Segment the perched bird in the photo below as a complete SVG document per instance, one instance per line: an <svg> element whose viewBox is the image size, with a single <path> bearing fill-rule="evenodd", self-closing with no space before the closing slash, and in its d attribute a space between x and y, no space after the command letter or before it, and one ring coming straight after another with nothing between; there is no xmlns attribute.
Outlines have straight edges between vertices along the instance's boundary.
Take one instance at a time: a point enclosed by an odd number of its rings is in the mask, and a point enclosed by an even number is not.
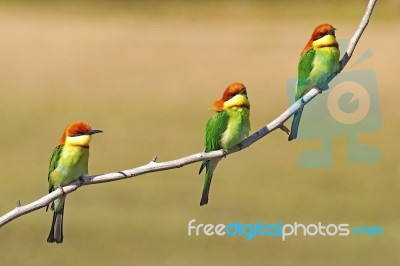
<svg viewBox="0 0 400 266"><path fill-rule="evenodd" d="M234 82L228 86L220 100L214 102L213 106L211 109L217 112L209 119L206 125L205 150L207 152L222 149L227 149L236 145L249 135L250 127L249 115L250 105L247 95L246 87L242 83ZM203 161L199 171L199 175L205 167L206 170L203 190L200 205L204 205L208 203L208 196L212 178L215 169L221 158L217 158Z"/></svg>
<svg viewBox="0 0 400 266"><path fill-rule="evenodd" d="M310 39L302 51L298 66L298 73L297 86L295 98L296 101L306 94L309 90L316 86L318 86L325 82L328 77L339 70L339 61L340 53L338 43L335 37L335 28L329 24L323 24L316 27ZM288 139L290 141L297 138L298 129L303 109L302 107L295 113L292 121L291 132Z"/></svg>
<svg viewBox="0 0 400 266"><path fill-rule="evenodd" d="M49 187L49 193L50 193L58 188L69 184L74 181L88 174L89 145L92 135L103 131L99 130L93 130L90 125L82 121L78 121L71 124L66 128L58 144L53 151L50 162L48 177ZM66 196L64 195L55 200L51 205L51 209L53 210L53 218L50 232L48 237L47 242L52 243L63 243L63 223L64 207Z"/></svg>

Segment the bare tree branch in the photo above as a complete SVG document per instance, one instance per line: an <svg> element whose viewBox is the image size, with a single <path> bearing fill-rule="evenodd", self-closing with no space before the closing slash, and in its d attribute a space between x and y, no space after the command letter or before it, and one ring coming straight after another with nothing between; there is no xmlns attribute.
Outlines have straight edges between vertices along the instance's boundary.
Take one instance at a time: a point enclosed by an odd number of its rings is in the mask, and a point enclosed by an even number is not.
<svg viewBox="0 0 400 266"><path fill-rule="evenodd" d="M368 4L367 9L363 17L357 30L351 40L348 48L345 55L343 57L340 62L340 71L342 70L347 63L351 57L360 38L367 26L373 10L377 0L371 1L373 0L370 0Z"/></svg>
<svg viewBox="0 0 400 266"><path fill-rule="evenodd" d="M157 163L155 156L148 164L138 167L118 172L92 176L87 176L53 192L33 202L26 205L20 205L18 200L16 208L0 217L0 227L21 216L29 213L46 206L63 194L68 194L76 190L81 186L109 182L133 177L149 173L167 170L182 167L189 164L213 158L224 157L228 155L242 150L248 147L274 130L279 128L286 132L283 123L287 120L300 108L305 105L322 91L318 88L313 88L305 95L286 110L280 116L270 123L257 131L237 145L227 150L221 150L213 151L208 153L202 152L187 156L179 159ZM319 87L324 89L328 88L328 84L345 66L351 57L356 46L368 23L377 0L370 0L365 13L357 30L351 40L346 53L342 58L340 62L340 71L330 76L326 82Z"/></svg>

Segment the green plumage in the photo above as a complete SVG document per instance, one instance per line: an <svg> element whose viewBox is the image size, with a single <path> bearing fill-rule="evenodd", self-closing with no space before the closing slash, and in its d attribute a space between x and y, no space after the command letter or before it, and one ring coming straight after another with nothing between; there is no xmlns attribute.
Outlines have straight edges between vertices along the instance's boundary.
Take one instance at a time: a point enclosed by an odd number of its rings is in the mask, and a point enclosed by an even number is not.
<svg viewBox="0 0 400 266"><path fill-rule="evenodd" d="M312 88L319 85L325 81L332 74L338 71L339 67L339 59L340 53L338 47L325 47L323 48L311 49L304 54L300 59L298 67L298 75L296 95L295 100L299 99L303 96Z"/></svg>
<svg viewBox="0 0 400 266"><path fill-rule="evenodd" d="M48 177L49 187L49 193L60 187L67 185L83 176L87 174L88 170L88 165L89 149L83 147L60 144L53 151L50 161ZM51 208L53 211L53 217L52 226L47 241L51 243L54 242L59 243L63 243L63 219L65 202L66 196L61 196L51 204Z"/></svg>
<svg viewBox="0 0 400 266"><path fill-rule="evenodd" d="M215 114L207 121L206 126L206 134L205 147L206 145L205 151L207 152L217 150L223 148L221 142L221 137L226 130L228 126L229 118L228 112L226 111L222 111Z"/></svg>
<svg viewBox="0 0 400 266"><path fill-rule="evenodd" d="M64 144L63 144L56 146L56 147L53 151L50 161L48 177L49 185L49 192L50 194L53 190L54 186L54 180L51 180L50 177L51 174L57 167L58 162L61 156L60 156L64 146Z"/></svg>
<svg viewBox="0 0 400 266"><path fill-rule="evenodd" d="M298 66L298 75L296 92L295 99L296 101L302 97L307 91L307 89L309 86L309 81L308 79L311 72L313 68L313 59L314 61L316 51L313 49L311 49L307 52L300 58Z"/></svg>
<svg viewBox="0 0 400 266"><path fill-rule="evenodd" d="M241 142L244 138L248 136L250 130L249 109L244 107L232 107L232 108L218 112L211 117L206 124L205 151L208 152L221 149L227 149ZM199 175L205 167L206 169L203 191L200 205L208 204L208 196L213 173L217 165L221 158L208 160L203 162L200 168Z"/></svg>
<svg viewBox="0 0 400 266"><path fill-rule="evenodd" d="M301 57L298 66L298 73L297 86L295 98L296 101L302 97L311 89L316 86L318 86L325 82L328 77L339 70L339 59L340 53L338 47L325 47L321 48L313 48L309 50L303 55ZM298 129L303 109L302 107L294 114L289 139L290 140L297 138Z"/></svg>

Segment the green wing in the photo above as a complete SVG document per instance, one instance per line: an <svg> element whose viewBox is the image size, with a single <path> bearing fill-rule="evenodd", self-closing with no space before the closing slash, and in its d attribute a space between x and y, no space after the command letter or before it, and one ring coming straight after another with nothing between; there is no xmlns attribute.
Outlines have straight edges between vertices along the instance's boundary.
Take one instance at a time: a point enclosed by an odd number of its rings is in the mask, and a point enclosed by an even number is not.
<svg viewBox="0 0 400 266"><path fill-rule="evenodd" d="M213 115L208 121L206 125L206 135L205 144L206 148L205 151L207 152L217 150L222 148L220 143L222 135L226 130L228 125L229 117L229 116L226 111L222 111Z"/></svg>
<svg viewBox="0 0 400 266"><path fill-rule="evenodd" d="M218 150L222 148L220 142L222 135L225 131L227 129L229 118L229 116L226 111L222 111L215 114L207 121L206 126L205 150L207 152ZM207 160L208 161L203 161L199 171L199 175L206 166L208 168L209 161Z"/></svg>
<svg viewBox="0 0 400 266"><path fill-rule="evenodd" d="M298 74L297 87L295 99L296 101L302 97L307 91L308 79L313 68L313 61L316 53L314 49L310 49L310 50L306 52L303 56L301 56L298 67Z"/></svg>
<svg viewBox="0 0 400 266"><path fill-rule="evenodd" d="M49 193L52 191L53 187L52 181L50 180L50 176L53 171L57 168L58 162L60 158L62 150L64 146L64 144L61 144L54 148L50 161L48 177L49 185Z"/></svg>

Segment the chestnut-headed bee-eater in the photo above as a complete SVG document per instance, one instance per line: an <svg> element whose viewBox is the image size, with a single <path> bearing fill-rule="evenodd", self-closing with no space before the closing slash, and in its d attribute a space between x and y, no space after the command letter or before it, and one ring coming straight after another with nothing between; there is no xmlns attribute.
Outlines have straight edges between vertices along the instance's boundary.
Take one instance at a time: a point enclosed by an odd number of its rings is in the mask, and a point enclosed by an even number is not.
<svg viewBox="0 0 400 266"><path fill-rule="evenodd" d="M49 187L49 193L61 187L69 184L74 181L88 174L89 145L92 135L103 131L92 129L90 125L83 121L79 121L71 124L66 128L58 144L53 151L50 162L48 177ZM47 242L52 243L63 243L63 220L66 195L63 195L57 199L51 204L51 208L53 211L53 218L50 232L48 237Z"/></svg>
<svg viewBox="0 0 400 266"><path fill-rule="evenodd" d="M232 147L239 143L249 135L250 127L249 115L250 111L250 104L247 95L246 87L242 83L234 82L225 90L221 99L214 102L212 109L217 112L210 118L206 124L205 149L206 152L222 149L227 149ZM221 158L217 158L203 161L199 171L199 175L205 167L206 170L203 190L200 205L204 205L208 203L208 198L210 186L214 171Z"/></svg>
<svg viewBox="0 0 400 266"><path fill-rule="evenodd" d="M336 41L335 34L335 28L329 24L323 24L316 27L310 39L302 51L298 66L298 73L297 86L295 98L296 101L305 95L312 88L323 84L329 76L339 70L339 60L340 54L338 42ZM297 138L298 128L303 110L302 106L294 115L292 122L291 131L288 140L290 141Z"/></svg>

